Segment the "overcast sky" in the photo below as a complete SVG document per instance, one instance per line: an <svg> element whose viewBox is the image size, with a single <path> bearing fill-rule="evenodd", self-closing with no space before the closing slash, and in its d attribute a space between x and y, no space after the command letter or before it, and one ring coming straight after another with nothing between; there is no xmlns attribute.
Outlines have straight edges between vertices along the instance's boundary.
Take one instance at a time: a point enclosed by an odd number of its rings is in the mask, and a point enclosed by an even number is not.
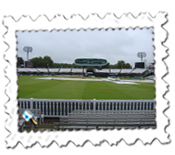
<svg viewBox="0 0 175 155"><path fill-rule="evenodd" d="M133 66L135 62L139 62L141 60L137 56L137 52L146 52L147 55L145 59L146 59L148 63L152 63L154 59L153 53L154 49L152 45L155 43L151 39L155 36L151 33L153 32L153 28L146 29L146 28L142 29L136 28L135 30L131 29L126 30L124 29L118 30L120 29L111 30L113 29L103 30L105 29L99 30L98 29L92 30L88 29L86 31L82 29L79 31L75 30L71 31L72 30L62 31L63 30L57 31L55 30L51 32L47 31L43 32L44 31L37 31L39 32L31 31L32 32L27 31L23 32L20 31L16 32L18 44L17 45L18 50L17 55L25 60L27 59L27 54L23 50L23 46L31 46L33 49L32 53L29 54L29 58L38 57L40 56L43 57L46 55L50 56L55 63L73 63L76 58L105 58L110 64L114 64L118 62L118 60L123 60L127 63L129 63Z"/></svg>

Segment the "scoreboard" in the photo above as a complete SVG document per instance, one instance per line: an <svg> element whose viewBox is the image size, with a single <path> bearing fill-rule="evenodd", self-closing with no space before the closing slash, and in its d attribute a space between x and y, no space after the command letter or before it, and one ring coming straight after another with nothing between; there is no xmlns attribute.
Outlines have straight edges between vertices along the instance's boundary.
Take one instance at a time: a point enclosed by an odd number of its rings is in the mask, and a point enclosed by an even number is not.
<svg viewBox="0 0 175 155"><path fill-rule="evenodd" d="M145 63L143 62L136 62L135 64L135 68L145 68Z"/></svg>
<svg viewBox="0 0 175 155"><path fill-rule="evenodd" d="M30 61L25 61L25 67L28 68L33 68L34 67L34 63Z"/></svg>

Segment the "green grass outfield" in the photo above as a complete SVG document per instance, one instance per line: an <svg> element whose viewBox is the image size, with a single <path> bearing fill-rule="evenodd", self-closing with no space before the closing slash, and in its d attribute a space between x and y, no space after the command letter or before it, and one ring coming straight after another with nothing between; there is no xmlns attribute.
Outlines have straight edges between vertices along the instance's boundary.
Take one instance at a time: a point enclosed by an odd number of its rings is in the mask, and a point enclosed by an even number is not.
<svg viewBox="0 0 175 155"><path fill-rule="evenodd" d="M155 83L139 83L138 85L130 84L117 84L112 82L106 81L82 81L60 80L52 80L36 79L44 76L19 76L18 79L18 98L29 98L50 99L155 99Z"/></svg>

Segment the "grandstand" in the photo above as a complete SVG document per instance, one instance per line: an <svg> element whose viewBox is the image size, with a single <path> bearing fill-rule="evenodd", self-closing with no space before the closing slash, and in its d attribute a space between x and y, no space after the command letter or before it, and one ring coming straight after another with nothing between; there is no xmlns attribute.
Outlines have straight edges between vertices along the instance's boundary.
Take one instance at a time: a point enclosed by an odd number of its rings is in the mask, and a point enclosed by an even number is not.
<svg viewBox="0 0 175 155"><path fill-rule="evenodd" d="M117 74L121 72L121 69L110 69L110 73L113 74Z"/></svg>
<svg viewBox="0 0 175 155"><path fill-rule="evenodd" d="M17 71L19 73L28 73L29 71L28 72L27 68L18 68Z"/></svg>
<svg viewBox="0 0 175 155"><path fill-rule="evenodd" d="M58 75L58 73L60 69L61 68L48 68L50 74L53 75Z"/></svg>
<svg viewBox="0 0 175 155"><path fill-rule="evenodd" d="M34 68L26 68L28 72L35 73L39 72Z"/></svg>
<svg viewBox="0 0 175 155"><path fill-rule="evenodd" d="M38 75L38 70L34 68L18 68L17 71L19 75Z"/></svg>
<svg viewBox="0 0 175 155"><path fill-rule="evenodd" d="M57 130L64 129L116 129L127 128L125 129L131 128L129 129L138 128L152 128L152 129L156 128L156 123L155 119L156 115L155 102L154 100L129 100L131 101L125 100L89 100L85 101L81 100L68 100L46 99L48 100L42 99L18 99L19 115L19 131L23 132L24 130L29 131L32 129L37 131L44 128L45 129ZM34 126L31 121L27 122L22 118L23 114L26 109L33 113L35 117L34 118L38 125Z"/></svg>
<svg viewBox="0 0 175 155"><path fill-rule="evenodd" d="M94 69L94 76L99 77L105 77L109 76L110 70L111 69Z"/></svg>
<svg viewBox="0 0 175 155"><path fill-rule="evenodd" d="M139 76L144 76L148 74L148 69L143 69L137 68L132 71L132 75L130 76L139 77L137 76L141 77Z"/></svg>
<svg viewBox="0 0 175 155"><path fill-rule="evenodd" d="M48 75L49 73L48 69L46 68L37 68L38 71L40 75Z"/></svg>
<svg viewBox="0 0 175 155"><path fill-rule="evenodd" d="M72 68L71 73L71 75L79 75L84 76L86 73L87 69L85 68Z"/></svg>
<svg viewBox="0 0 175 155"><path fill-rule="evenodd" d="M89 74L87 74L87 68L19 68L17 69L18 75L65 75L69 76L74 75L89 76ZM133 77L146 77L150 75L150 73L148 69L142 69L138 68L132 69L108 69L110 68L99 69L95 68L91 74L91 76L100 77L107 77L111 76L120 77L124 77L128 78Z"/></svg>
<svg viewBox="0 0 175 155"><path fill-rule="evenodd" d="M133 69L122 69L120 73L121 74L126 74L127 75L131 73Z"/></svg>
<svg viewBox="0 0 175 155"><path fill-rule="evenodd" d="M133 70L132 73L133 74L142 74L147 71L147 69L143 69L137 68Z"/></svg>
<svg viewBox="0 0 175 155"><path fill-rule="evenodd" d="M119 72L117 76L120 77L126 78L130 78L131 74L131 73L133 69L121 69L120 74Z"/></svg>
<svg viewBox="0 0 175 155"><path fill-rule="evenodd" d="M59 75L71 75L71 72L72 68L60 68L59 73Z"/></svg>

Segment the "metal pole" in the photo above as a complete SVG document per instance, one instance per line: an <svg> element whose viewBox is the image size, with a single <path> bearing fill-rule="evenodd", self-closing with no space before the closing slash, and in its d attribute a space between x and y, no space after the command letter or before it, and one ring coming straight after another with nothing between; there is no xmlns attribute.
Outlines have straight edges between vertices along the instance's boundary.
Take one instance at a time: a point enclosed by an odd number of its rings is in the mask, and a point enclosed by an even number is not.
<svg viewBox="0 0 175 155"><path fill-rule="evenodd" d="M29 51L27 51L27 61L29 61Z"/></svg>

